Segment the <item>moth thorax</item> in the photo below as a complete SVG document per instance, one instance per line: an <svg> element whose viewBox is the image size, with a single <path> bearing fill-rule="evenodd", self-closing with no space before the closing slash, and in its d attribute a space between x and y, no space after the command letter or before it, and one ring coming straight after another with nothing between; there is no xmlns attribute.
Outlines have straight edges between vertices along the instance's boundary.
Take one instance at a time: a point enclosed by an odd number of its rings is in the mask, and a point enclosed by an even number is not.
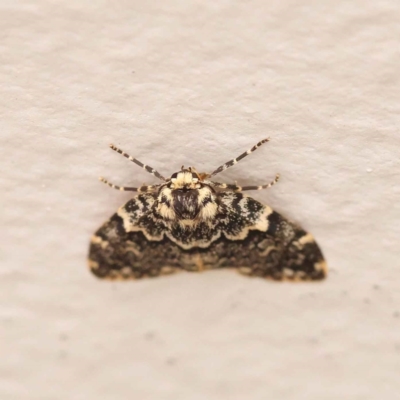
<svg viewBox="0 0 400 400"><path fill-rule="evenodd" d="M166 188L161 191L159 198L158 212L166 219L170 220L185 221L183 220L194 221L201 221L214 218L217 211L217 205L215 201L215 196L208 187L202 187L199 189L191 189L186 187L182 187L177 189L172 189Z"/></svg>

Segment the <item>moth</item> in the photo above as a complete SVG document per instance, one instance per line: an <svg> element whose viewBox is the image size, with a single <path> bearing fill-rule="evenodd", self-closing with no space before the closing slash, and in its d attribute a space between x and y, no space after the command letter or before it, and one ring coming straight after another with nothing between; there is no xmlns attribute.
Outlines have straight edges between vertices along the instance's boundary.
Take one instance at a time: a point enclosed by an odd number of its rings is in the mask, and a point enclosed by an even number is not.
<svg viewBox="0 0 400 400"><path fill-rule="evenodd" d="M114 145L110 145L111 149L121 154L160 180L160 184L135 187L126 187L114 185L103 178L98 179L114 189L137 192L137 196L128 201L92 235L89 252L89 268L98 278L123 279L153 277L178 271L200 271L219 268L233 268L242 274L278 280L303 281L324 279L327 273L327 267L322 253L313 236L269 207L242 193L246 191L266 189L278 182L279 175L270 183L258 186L244 186L215 182L213 177L237 163L270 139L264 139L238 157L227 162L210 173L198 173L194 167L182 168L167 179L154 169L125 153Z"/></svg>

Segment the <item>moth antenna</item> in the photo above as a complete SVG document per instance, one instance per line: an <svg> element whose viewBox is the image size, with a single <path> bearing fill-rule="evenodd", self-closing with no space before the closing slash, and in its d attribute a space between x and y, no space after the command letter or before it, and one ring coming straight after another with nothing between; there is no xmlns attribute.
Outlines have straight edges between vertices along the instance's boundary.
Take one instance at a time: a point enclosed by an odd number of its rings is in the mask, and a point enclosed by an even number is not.
<svg viewBox="0 0 400 400"><path fill-rule="evenodd" d="M107 185L112 188L121 191L134 191L139 193L148 192L154 191L154 190L159 188L161 186L159 185L143 185L139 187L131 187L119 186L111 183L104 178L99 176L99 180Z"/></svg>
<svg viewBox="0 0 400 400"><path fill-rule="evenodd" d="M131 161L156 177L161 180L166 181L166 178L164 177L157 171L153 168L149 166L144 164L135 158L124 152L123 151L112 144L108 146L113 150L117 152L127 158Z"/></svg>
<svg viewBox="0 0 400 400"><path fill-rule="evenodd" d="M206 181L205 183L210 184L210 185L221 189L225 189L229 191L239 192L243 191L252 190L258 190L267 189L271 187L276 184L279 180L281 175L277 174L274 180L269 183L264 185L252 186L240 186L235 183L236 184L228 184L210 181Z"/></svg>
<svg viewBox="0 0 400 400"><path fill-rule="evenodd" d="M253 152L263 144L269 141L271 139L267 138L259 142L250 149L243 153L239 156L225 163L216 169L215 171L208 175L208 177L212 177L234 165L247 156Z"/></svg>

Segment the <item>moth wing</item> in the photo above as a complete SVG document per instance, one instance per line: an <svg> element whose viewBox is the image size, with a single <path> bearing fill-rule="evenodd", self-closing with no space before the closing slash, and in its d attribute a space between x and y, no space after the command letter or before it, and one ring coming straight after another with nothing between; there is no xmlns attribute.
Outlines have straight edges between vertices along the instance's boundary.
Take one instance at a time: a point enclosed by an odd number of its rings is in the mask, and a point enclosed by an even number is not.
<svg viewBox="0 0 400 400"><path fill-rule="evenodd" d="M99 228L91 238L88 261L90 270L99 278L118 279L140 278L144 276L155 276L170 273L175 271L176 266L173 259L162 244L162 240L153 242L149 242L141 231L132 231L136 226L139 220L150 212L156 196L152 194L141 194L129 201L123 206L106 222ZM151 247L156 247L165 249L164 259L160 261L160 255L158 251L151 253Z"/></svg>
<svg viewBox="0 0 400 400"><path fill-rule="evenodd" d="M328 272L322 253L313 236L268 207L240 193L225 193L220 196L222 214L217 228L221 233L217 240L211 241L209 245L203 248L194 247L186 250L174 243L164 234L162 220L156 220L151 208L156 196L149 194L142 194L131 200L121 208L92 237L89 253L89 266L92 272L100 278L123 279L157 276L163 274L168 274L178 270L196 271L219 268L236 268L242 273L253 276L258 276L278 280L322 280ZM143 221L148 230L141 230L140 225Z"/></svg>
<svg viewBox="0 0 400 400"><path fill-rule="evenodd" d="M151 194L141 194L124 205L106 222L98 229L92 237L89 250L88 265L93 274L100 278L115 279L135 279L145 277L154 277L160 275L173 273L183 268L187 270L198 270L199 258L185 252L163 235L163 229L162 221L154 221L151 207L155 200L155 196ZM139 226L143 222L149 229L144 232Z"/></svg>
<svg viewBox="0 0 400 400"><path fill-rule="evenodd" d="M325 278L327 271L326 263L319 247L312 235L268 207L251 198L238 193L224 199L228 209L227 217L222 226L225 237L223 246L219 246L214 249L223 261L221 266L238 268L244 274L269 278L277 280L319 280Z"/></svg>

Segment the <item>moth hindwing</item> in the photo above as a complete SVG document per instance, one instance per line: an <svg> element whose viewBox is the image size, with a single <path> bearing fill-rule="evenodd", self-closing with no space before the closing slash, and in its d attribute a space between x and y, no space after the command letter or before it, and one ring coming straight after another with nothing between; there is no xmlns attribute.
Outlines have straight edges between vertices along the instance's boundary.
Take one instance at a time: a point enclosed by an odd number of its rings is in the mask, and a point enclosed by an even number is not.
<svg viewBox="0 0 400 400"><path fill-rule="evenodd" d="M89 267L96 277L114 279L152 277L181 270L192 271L221 268L234 268L243 274L273 279L298 281L323 279L327 273L327 268L321 251L311 234L286 219L269 207L243 194L243 191L269 188L278 181L279 175L270 183L258 186L241 186L216 182L211 178L237 163L268 140L264 139L238 157L222 165L211 173L199 173L192 167L184 168L165 179L160 173L112 145L110 147L158 178L160 184L137 187L116 186L101 178L103 182L118 190L138 192L137 196L130 200L96 231L91 240L89 255Z"/></svg>

